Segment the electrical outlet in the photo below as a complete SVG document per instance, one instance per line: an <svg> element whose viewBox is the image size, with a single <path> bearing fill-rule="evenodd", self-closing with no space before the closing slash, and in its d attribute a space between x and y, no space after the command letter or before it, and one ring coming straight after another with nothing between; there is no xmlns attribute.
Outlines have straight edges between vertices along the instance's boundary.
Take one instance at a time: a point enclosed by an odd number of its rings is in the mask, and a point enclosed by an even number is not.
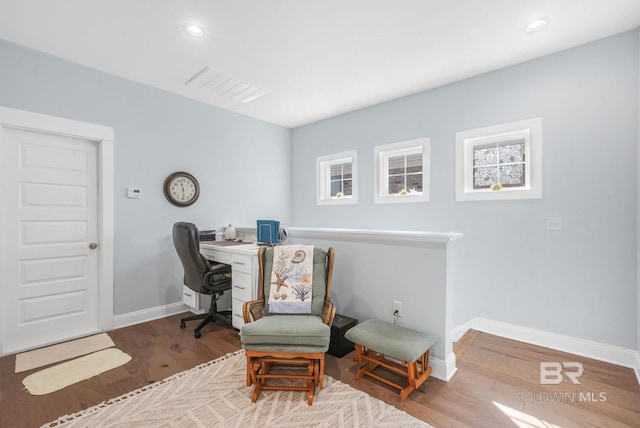
<svg viewBox="0 0 640 428"><path fill-rule="evenodd" d="M556 217L546 217L545 220L545 224L546 230L562 230L562 217L558 216L554 216Z"/></svg>
<svg viewBox="0 0 640 428"><path fill-rule="evenodd" d="M393 303L393 313L394 317L401 317L402 315L402 302L397 300L394 300Z"/></svg>

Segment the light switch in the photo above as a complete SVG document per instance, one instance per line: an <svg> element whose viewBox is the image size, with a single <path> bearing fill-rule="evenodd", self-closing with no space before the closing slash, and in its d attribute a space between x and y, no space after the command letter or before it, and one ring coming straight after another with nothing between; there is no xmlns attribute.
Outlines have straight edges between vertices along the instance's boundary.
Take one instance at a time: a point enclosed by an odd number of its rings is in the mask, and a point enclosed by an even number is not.
<svg viewBox="0 0 640 428"><path fill-rule="evenodd" d="M554 217L547 217L545 218L546 230L562 230L562 219L559 215Z"/></svg>

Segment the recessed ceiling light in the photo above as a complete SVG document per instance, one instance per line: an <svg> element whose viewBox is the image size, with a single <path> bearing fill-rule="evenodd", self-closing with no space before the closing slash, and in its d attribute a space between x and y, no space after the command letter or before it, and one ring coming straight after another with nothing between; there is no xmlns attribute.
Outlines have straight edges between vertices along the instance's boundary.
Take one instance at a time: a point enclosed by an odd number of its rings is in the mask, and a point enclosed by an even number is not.
<svg viewBox="0 0 640 428"><path fill-rule="evenodd" d="M540 30L544 28L548 23L550 19L548 18L543 18L532 21L526 28L526 32L535 32Z"/></svg>
<svg viewBox="0 0 640 428"><path fill-rule="evenodd" d="M188 25L185 27L185 31L190 35L194 37L203 37L205 34L204 30L200 27L196 25Z"/></svg>

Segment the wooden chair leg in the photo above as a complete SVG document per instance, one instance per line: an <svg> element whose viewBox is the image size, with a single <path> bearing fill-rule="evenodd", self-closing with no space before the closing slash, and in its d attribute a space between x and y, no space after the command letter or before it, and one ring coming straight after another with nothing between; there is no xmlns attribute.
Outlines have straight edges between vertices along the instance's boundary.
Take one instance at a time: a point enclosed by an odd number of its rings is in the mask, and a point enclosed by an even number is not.
<svg viewBox="0 0 640 428"><path fill-rule="evenodd" d="M307 371L308 369L309 380L307 381L307 385L308 405L312 405L313 397L317 380L318 373L317 362L316 360L308 360L308 366Z"/></svg>
<svg viewBox="0 0 640 428"><path fill-rule="evenodd" d="M261 391L262 387L262 386L259 382L255 387L252 396L252 402L255 403L257 402L257 399Z"/></svg>
<svg viewBox="0 0 640 428"><path fill-rule="evenodd" d="M261 367L261 363L259 358L253 358L247 355L247 370L246 374L247 380L246 378L247 387L257 383L257 375L259 372Z"/></svg>
<svg viewBox="0 0 640 428"><path fill-rule="evenodd" d="M319 374L318 372L319 381L318 385L321 390L323 387L324 374L325 364L324 357L320 359L319 364Z"/></svg>
<svg viewBox="0 0 640 428"><path fill-rule="evenodd" d="M247 363L246 370L246 383L247 387L249 387L253 384L252 381L252 371L251 358L248 356L246 356Z"/></svg>

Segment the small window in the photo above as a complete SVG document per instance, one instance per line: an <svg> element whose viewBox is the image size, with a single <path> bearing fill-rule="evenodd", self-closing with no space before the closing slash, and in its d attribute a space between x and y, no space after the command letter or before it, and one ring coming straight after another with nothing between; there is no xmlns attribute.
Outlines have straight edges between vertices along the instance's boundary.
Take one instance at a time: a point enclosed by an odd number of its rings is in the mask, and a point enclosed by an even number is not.
<svg viewBox="0 0 640 428"><path fill-rule="evenodd" d="M375 171L375 178L376 188L374 192L374 203L425 202L429 200L429 171L430 141L427 137L413 140L374 147Z"/></svg>
<svg viewBox="0 0 640 428"><path fill-rule="evenodd" d="M456 201L476 200L532 199L541 197L541 119L538 118L456 133Z"/></svg>
<svg viewBox="0 0 640 428"><path fill-rule="evenodd" d="M504 187L516 187L523 188L526 184L526 163L525 159L526 139L523 138L507 141L499 141L485 145L478 145L473 147L473 189L490 189L497 184Z"/></svg>
<svg viewBox="0 0 640 428"><path fill-rule="evenodd" d="M357 166L356 162L357 156L355 151L351 151L332 155L329 155L317 158L317 205L345 204L353 204L357 203Z"/></svg>

